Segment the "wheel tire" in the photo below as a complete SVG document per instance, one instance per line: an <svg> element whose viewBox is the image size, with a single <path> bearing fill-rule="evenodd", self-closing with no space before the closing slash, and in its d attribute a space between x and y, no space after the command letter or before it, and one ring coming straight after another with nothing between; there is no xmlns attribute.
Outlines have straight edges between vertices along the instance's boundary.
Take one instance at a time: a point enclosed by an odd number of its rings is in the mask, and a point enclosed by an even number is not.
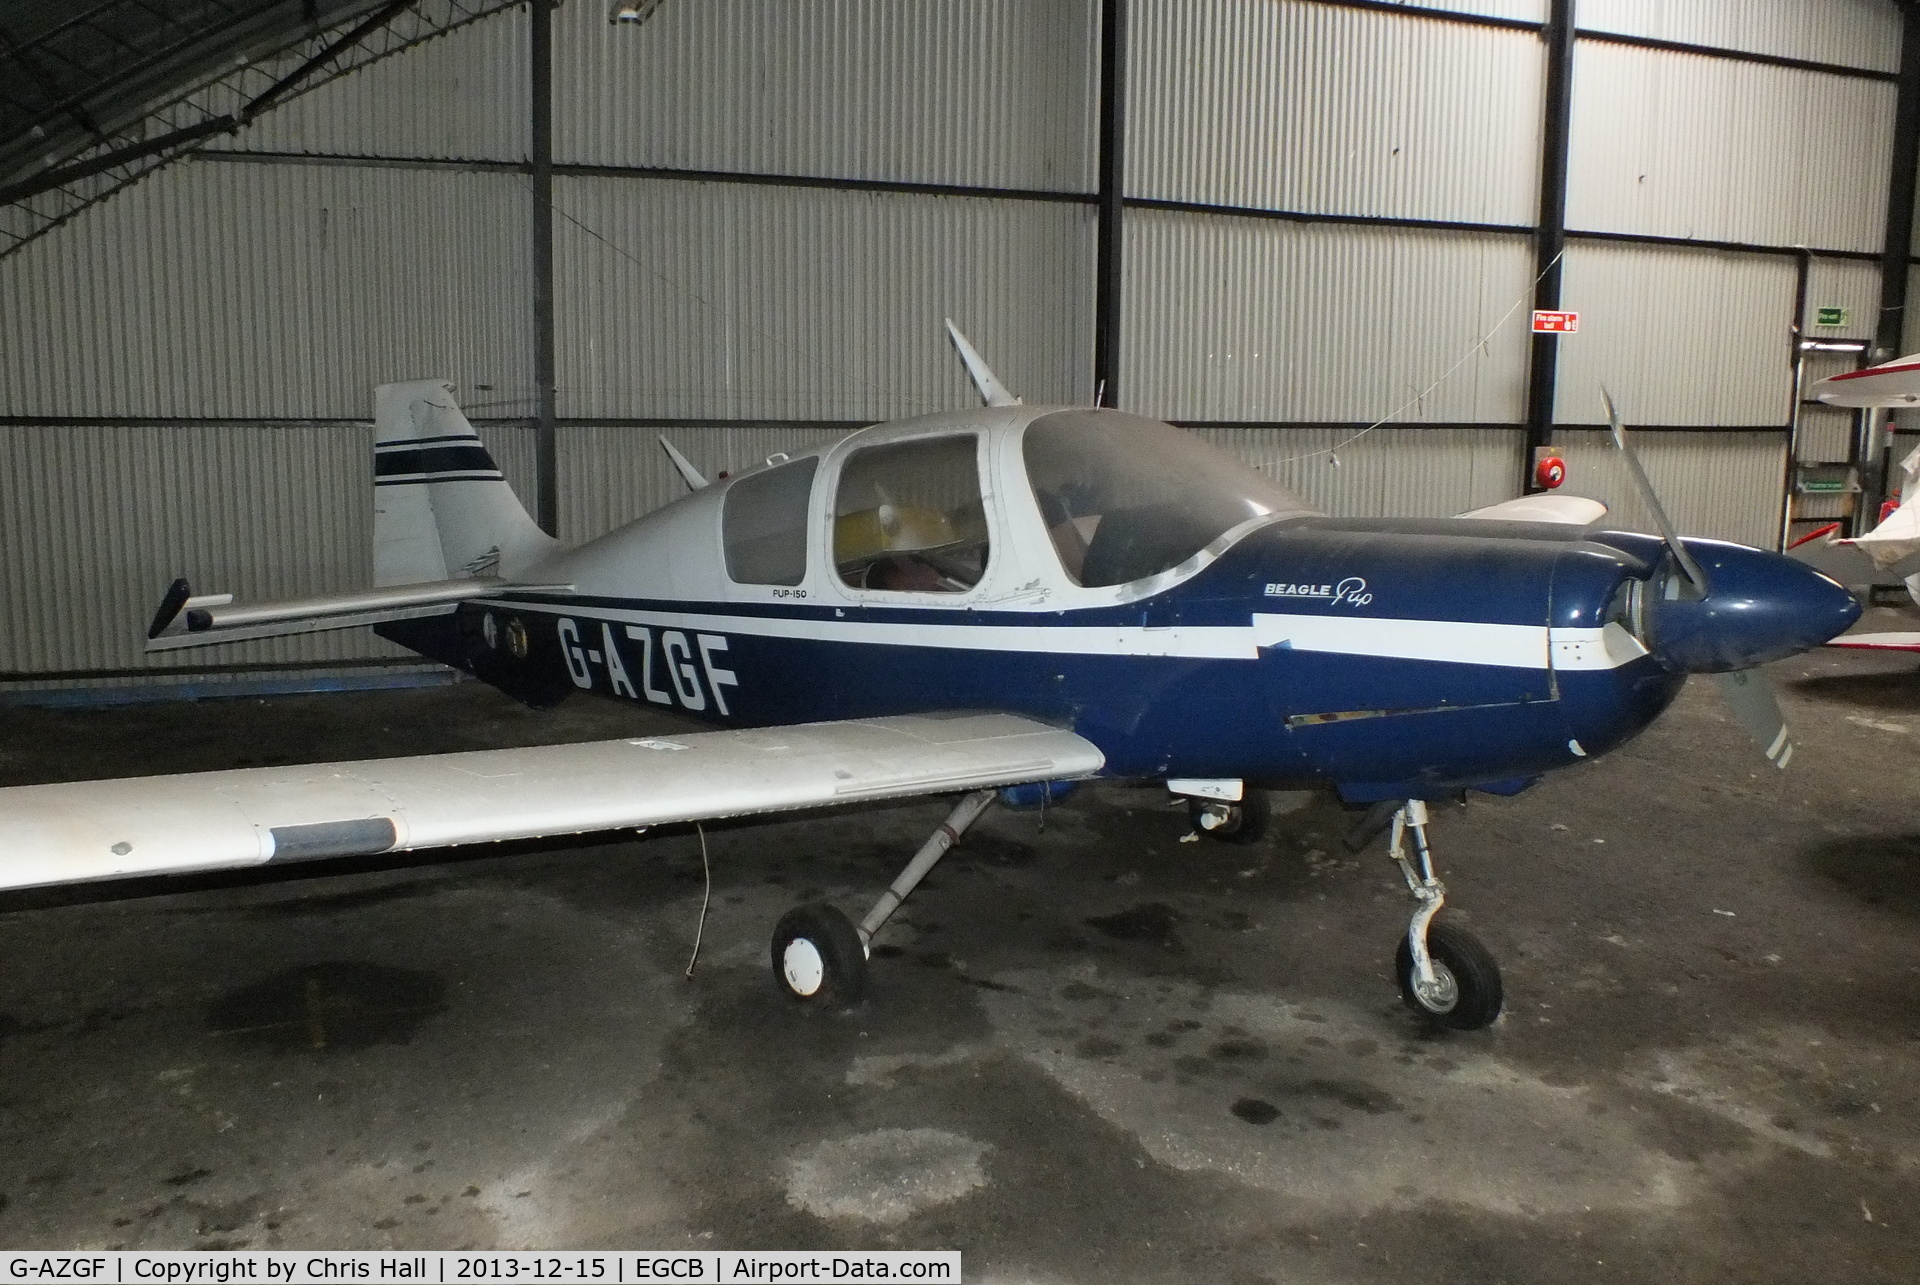
<svg viewBox="0 0 1920 1285"><path fill-rule="evenodd" d="M1194 833L1219 842L1248 845L1258 842L1266 836L1272 820L1271 800L1265 791L1248 788L1244 791L1242 800L1233 807L1231 816L1225 824L1211 828L1202 826L1201 819L1209 800L1188 798L1188 810L1190 826Z"/></svg>
<svg viewBox="0 0 1920 1285"><path fill-rule="evenodd" d="M1428 949L1436 967L1448 971L1458 988L1458 997L1450 1008L1438 1012L1420 999L1413 988L1414 968L1411 945L1403 933L1396 954L1396 971L1403 1000L1413 1012L1438 1026L1456 1030L1478 1030L1493 1024L1503 1005L1503 985L1496 959L1473 934L1448 922L1436 919L1428 928Z"/></svg>
<svg viewBox="0 0 1920 1285"><path fill-rule="evenodd" d="M797 1000L829 1007L849 1007L859 1002L865 993L867 969L866 954L855 925L840 911L823 903L812 903L790 910L778 923L771 942L771 966L780 989Z"/></svg>

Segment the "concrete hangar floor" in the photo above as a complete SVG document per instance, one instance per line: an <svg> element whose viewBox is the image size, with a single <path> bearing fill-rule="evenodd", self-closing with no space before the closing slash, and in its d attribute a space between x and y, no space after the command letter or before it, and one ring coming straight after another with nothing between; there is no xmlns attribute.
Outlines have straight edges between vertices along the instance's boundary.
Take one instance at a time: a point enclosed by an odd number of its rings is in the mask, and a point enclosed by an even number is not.
<svg viewBox="0 0 1920 1285"><path fill-rule="evenodd" d="M1505 962L1509 1009L1490 1032L1435 1036L1399 1004L1389 958L1408 908L1382 842L1355 858L1338 841L1350 817L1317 799L1285 812L1260 846L1179 842L1185 818L1152 789L1096 788L1040 816L997 810L965 839L884 933L868 1001L852 1014L811 1013L774 990L766 936L788 906L822 895L859 914L945 814L942 801L707 828L715 892L699 971L683 976L702 895L700 844L691 830L499 848L455 859L341 866L259 877L15 894L0 904L0 1245L12 1247L955 1247L972 1282L1912 1281L1920 1251L1920 681L1913 658L1824 652L1774 667L1802 748L1784 777L1763 763L1705 683L1639 742L1518 796L1440 810L1434 833L1454 906ZM437 690L63 712L5 711L0 775L8 783L601 737L668 726L648 714L586 699L537 715L471 683ZM1862 628L1913 626L1876 610Z"/></svg>

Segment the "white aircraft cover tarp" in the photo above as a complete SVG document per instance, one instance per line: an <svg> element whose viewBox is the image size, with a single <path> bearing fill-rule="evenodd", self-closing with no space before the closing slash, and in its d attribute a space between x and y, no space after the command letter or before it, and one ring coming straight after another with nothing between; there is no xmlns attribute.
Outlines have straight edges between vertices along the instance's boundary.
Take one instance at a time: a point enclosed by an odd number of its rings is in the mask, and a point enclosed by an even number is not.
<svg viewBox="0 0 1920 1285"><path fill-rule="evenodd" d="M1903 458L1900 466L1905 478L1902 489L1903 500L1900 506L1870 532L1850 542L1866 553L1879 570L1891 569L1920 551L1920 484L1915 481L1920 475L1920 446Z"/></svg>
<svg viewBox="0 0 1920 1285"><path fill-rule="evenodd" d="M1101 750L1075 733L1009 714L960 712L376 760L0 788L0 888L250 866L270 862L601 831L1094 775L1105 764Z"/></svg>

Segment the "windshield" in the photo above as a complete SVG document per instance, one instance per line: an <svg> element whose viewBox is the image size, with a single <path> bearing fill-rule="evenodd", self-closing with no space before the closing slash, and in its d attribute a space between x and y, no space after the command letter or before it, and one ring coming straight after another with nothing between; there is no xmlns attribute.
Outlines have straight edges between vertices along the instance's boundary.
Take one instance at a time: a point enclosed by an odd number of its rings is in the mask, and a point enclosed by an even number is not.
<svg viewBox="0 0 1920 1285"><path fill-rule="evenodd" d="M1095 587L1123 584L1174 568L1240 522L1267 515L1309 515L1316 513L1299 498L1203 440L1160 422L1114 410L1058 411L1035 420L1025 432L1023 454L1032 489L1064 569L1077 585Z"/></svg>

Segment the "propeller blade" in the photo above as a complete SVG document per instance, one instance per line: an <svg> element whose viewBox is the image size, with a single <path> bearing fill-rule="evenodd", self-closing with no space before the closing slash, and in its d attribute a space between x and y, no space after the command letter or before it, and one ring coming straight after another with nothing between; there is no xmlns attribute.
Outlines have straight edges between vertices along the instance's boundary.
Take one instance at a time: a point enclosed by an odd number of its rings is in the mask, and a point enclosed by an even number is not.
<svg viewBox="0 0 1920 1285"><path fill-rule="evenodd" d="M1795 748L1771 684L1760 671L1750 669L1721 672L1713 675L1735 716L1761 746L1767 759L1780 769L1786 769Z"/></svg>
<svg viewBox="0 0 1920 1285"><path fill-rule="evenodd" d="M1601 391L1607 412L1613 441L1626 462L1643 500L1652 513L1666 542L1682 570L1698 592L1704 596L1708 591L1705 574L1693 557L1685 548L1659 500L1655 491L1637 456L1627 443L1625 431L1610 394L1603 386Z"/></svg>

